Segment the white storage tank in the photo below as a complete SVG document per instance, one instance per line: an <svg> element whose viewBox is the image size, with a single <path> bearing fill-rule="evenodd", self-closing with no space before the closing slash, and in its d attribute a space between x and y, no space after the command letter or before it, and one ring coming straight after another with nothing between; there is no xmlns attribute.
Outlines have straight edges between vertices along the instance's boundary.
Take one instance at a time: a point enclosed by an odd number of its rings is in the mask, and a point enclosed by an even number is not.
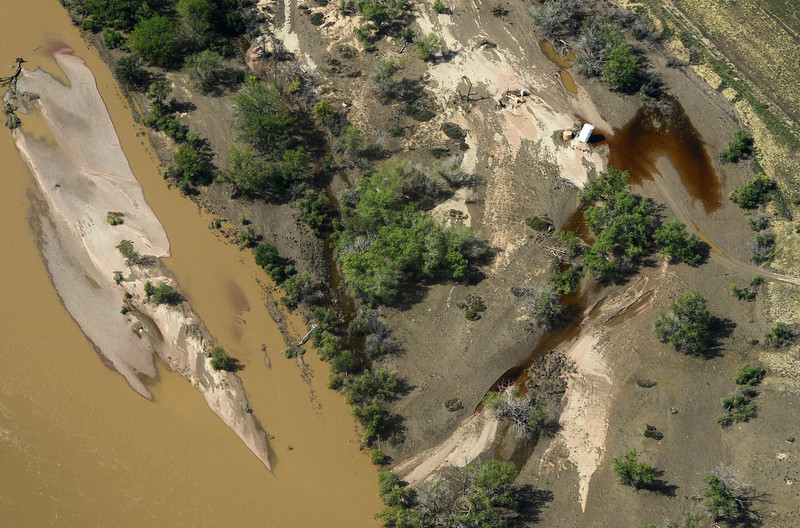
<svg viewBox="0 0 800 528"><path fill-rule="evenodd" d="M579 134L578 138L579 142L588 143L593 131L595 128L595 126L588 123L586 123L583 127Z"/></svg>

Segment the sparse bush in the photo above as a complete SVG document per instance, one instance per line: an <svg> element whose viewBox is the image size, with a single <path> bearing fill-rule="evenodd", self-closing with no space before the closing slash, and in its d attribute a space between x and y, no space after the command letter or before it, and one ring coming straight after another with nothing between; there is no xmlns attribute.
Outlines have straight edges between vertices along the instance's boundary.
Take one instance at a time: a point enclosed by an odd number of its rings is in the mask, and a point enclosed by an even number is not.
<svg viewBox="0 0 800 528"><path fill-rule="evenodd" d="M745 385L754 386L759 384L763 379L766 373L764 368L757 366L753 366L746 362L739 370L737 376L734 381L738 385Z"/></svg>
<svg viewBox="0 0 800 528"><path fill-rule="evenodd" d="M341 145L343 152L353 159L354 159L363 148L364 142L361 130L355 125L350 125L344 126L340 137Z"/></svg>
<svg viewBox="0 0 800 528"><path fill-rule="evenodd" d="M129 241L122 241L117 247L121 254L128 260L132 263L138 262L139 258L139 254L134 248L133 243Z"/></svg>
<svg viewBox="0 0 800 528"><path fill-rule="evenodd" d="M685 353L700 354L712 343L712 334L713 320L706 306L707 302L697 291L691 291L670 304L670 314L668 315L662 312L654 327L657 336L663 342L671 342L677 350Z"/></svg>
<svg viewBox="0 0 800 528"><path fill-rule="evenodd" d="M565 307L561 302L559 296L558 291L552 284L541 288L527 291L526 299L523 304L526 309L533 320L540 326L551 328L555 326L565 311Z"/></svg>
<svg viewBox="0 0 800 528"><path fill-rule="evenodd" d="M793 333L785 323L779 322L773 326L771 330L766 334L765 339L767 346L774 348L781 348L790 344L794 337Z"/></svg>
<svg viewBox="0 0 800 528"><path fill-rule="evenodd" d="M749 245L752 253L751 257L751 261L757 264L768 262L775 256L775 246L776 240L775 235L771 232L765 231L757 234L754 241Z"/></svg>
<svg viewBox="0 0 800 528"><path fill-rule="evenodd" d="M444 402L445 409L449 412L456 412L464 408L463 404L460 399L456 398L451 398Z"/></svg>
<svg viewBox="0 0 800 528"><path fill-rule="evenodd" d="M621 484L628 485L637 490L643 487L649 486L653 484L657 475L657 470L651 466L643 462L638 462L637 450L633 449L613 459L613 470L619 479Z"/></svg>
<svg viewBox="0 0 800 528"><path fill-rule="evenodd" d="M737 162L741 159L746 159L750 157L753 151L753 138L745 130L737 130L734 134L734 139L728 143L728 148L720 153L720 158L722 161Z"/></svg>
<svg viewBox="0 0 800 528"><path fill-rule="evenodd" d="M534 20L547 39L554 39L563 33L570 34L578 27L578 13L580 6L580 2L573 0L545 0L543 6L534 13Z"/></svg>
<svg viewBox="0 0 800 528"><path fill-rule="evenodd" d="M755 293L751 292L748 288L740 288L734 284L730 284L730 290L731 294L735 296L739 300L751 300L755 297Z"/></svg>
<svg viewBox="0 0 800 528"><path fill-rule="evenodd" d="M748 224L751 229L755 231L762 231L768 228L770 224L770 220L768 216L761 214L748 219Z"/></svg>

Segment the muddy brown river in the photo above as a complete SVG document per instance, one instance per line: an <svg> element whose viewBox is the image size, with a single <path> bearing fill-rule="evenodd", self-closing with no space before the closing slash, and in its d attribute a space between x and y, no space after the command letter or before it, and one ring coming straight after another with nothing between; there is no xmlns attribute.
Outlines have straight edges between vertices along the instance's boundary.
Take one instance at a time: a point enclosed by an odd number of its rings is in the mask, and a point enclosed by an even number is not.
<svg viewBox="0 0 800 528"><path fill-rule="evenodd" d="M370 517L378 508L375 471L359 447L358 435L348 409L341 397L324 387L328 368L309 353L307 357L313 376L308 384L295 363L280 356L284 344L264 305L261 287L255 277L268 281L251 258L206 229L211 219L164 184L153 152L141 127L135 124L111 74L94 50L88 49L57 0L0 1L0 75L10 75L15 56L26 58L26 68L40 67L62 78L48 54L48 42L64 42L85 59L96 77L127 156L150 204L167 231L173 256L165 260L191 304L220 343L246 367L240 372L253 410L270 436L272 474L209 409L201 396L184 378L159 366L159 380L147 382L155 401L150 402L133 391L123 377L107 368L61 304L38 251L34 229L36 188L6 129L0 130L0 157L3 169L3 205L0 209L3 249L0 253L0 358L0 524L7 526L190 526L345 527L378 526ZM26 130L47 137L40 121L23 115ZM293 334L304 334L299 319L292 319ZM265 344L271 367L266 366L261 346Z"/></svg>

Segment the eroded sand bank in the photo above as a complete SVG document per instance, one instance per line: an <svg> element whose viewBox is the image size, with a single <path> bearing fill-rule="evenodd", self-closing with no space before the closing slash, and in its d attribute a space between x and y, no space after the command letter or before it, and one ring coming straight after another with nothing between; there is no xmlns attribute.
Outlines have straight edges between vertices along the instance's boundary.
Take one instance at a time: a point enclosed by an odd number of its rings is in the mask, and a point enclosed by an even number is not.
<svg viewBox="0 0 800 528"><path fill-rule="evenodd" d="M207 354L214 342L200 319L185 303L175 306L145 303L144 284L164 282L178 289L158 259L169 255L169 244L165 230L146 202L141 187L132 172L92 74L83 61L66 48L53 52L54 59L70 81L67 87L44 71L25 71L18 84L18 91L39 95L34 105L21 98L14 104L26 104L28 111L40 111L54 141L38 140L19 129L14 132L16 146L29 166L49 209L41 218L41 244L47 266L64 305L105 360L124 376L133 389L146 397L151 396L140 378L154 376L153 351L190 381L203 395L210 408L235 432L266 466L270 468L266 436L248 410L247 399L240 379L234 374L212 370ZM131 241L138 254L145 257L132 262L125 260L116 247L124 240ZM106 221L110 212L123 219L122 225L112 226ZM124 315L120 312L126 292L132 297L126 301L132 312ZM122 277L118 285L114 278L117 272Z"/></svg>

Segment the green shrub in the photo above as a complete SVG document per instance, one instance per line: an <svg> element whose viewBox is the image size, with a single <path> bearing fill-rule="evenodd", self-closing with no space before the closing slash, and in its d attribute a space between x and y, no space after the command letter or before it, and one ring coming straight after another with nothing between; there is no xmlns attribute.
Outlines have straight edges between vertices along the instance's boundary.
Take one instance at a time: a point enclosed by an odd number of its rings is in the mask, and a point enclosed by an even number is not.
<svg viewBox="0 0 800 528"><path fill-rule="evenodd" d="M763 379L766 373L764 368L757 366L753 366L746 362L739 370L737 376L734 381L738 385L747 385L754 386L759 384Z"/></svg>
<svg viewBox="0 0 800 528"><path fill-rule="evenodd" d="M769 332L765 335L766 344L773 348L780 348L789 345L794 337L792 332L786 324L780 322L775 324Z"/></svg>
<svg viewBox="0 0 800 528"><path fill-rule="evenodd" d="M107 223L112 226L117 226L123 224L123 219L118 215L110 214L112 215L108 215L107 219Z"/></svg>
<svg viewBox="0 0 800 528"><path fill-rule="evenodd" d="M150 77L149 72L144 68L141 58L136 55L128 55L120 58L117 62L114 69L114 73L117 79L125 86L130 89L142 88L147 85Z"/></svg>
<svg viewBox="0 0 800 528"><path fill-rule="evenodd" d="M753 151L753 138L745 130L737 130L734 134L734 139L728 143L728 148L719 154L722 161L737 162L741 159L745 159L750 157Z"/></svg>
<svg viewBox="0 0 800 528"><path fill-rule="evenodd" d="M313 13L310 18L310 20L311 24L315 26L319 26L323 24L324 20L324 15L320 12L316 12L318 13Z"/></svg>
<svg viewBox="0 0 800 528"><path fill-rule="evenodd" d="M552 223L549 219L536 216L534 216L527 219L526 222L528 226L537 231L544 231L548 230L552 227Z"/></svg>
<svg viewBox="0 0 800 528"><path fill-rule="evenodd" d="M550 281L559 292L568 295L574 295L577 290L578 282L582 275L582 266L573 266L560 273L555 273L550 276Z"/></svg>
<svg viewBox="0 0 800 528"><path fill-rule="evenodd" d="M129 241L122 241L117 247L121 254L128 260L132 263L136 263L139 259L139 255L134 248L133 243Z"/></svg>
<svg viewBox="0 0 800 528"><path fill-rule="evenodd" d="M713 341L712 336L713 320L707 308L707 302L697 291L691 291L670 304L670 314L668 315L662 312L654 327L655 333L662 342L671 342L677 350L685 353L698 354L703 352Z"/></svg>
<svg viewBox="0 0 800 528"><path fill-rule="evenodd" d="M383 466L389 464L391 458L387 455L380 449L371 449L370 456L371 462L375 465Z"/></svg>
<svg viewBox="0 0 800 528"><path fill-rule="evenodd" d="M493 16L498 17L502 17L506 15L507 13L506 9L500 3L496 3L491 6L491 12Z"/></svg>
<svg viewBox="0 0 800 528"><path fill-rule="evenodd" d="M320 236L325 226L329 224L330 220L331 208L330 200L324 190L316 189L307 189L301 198L297 200L296 204L300 210L302 220L308 224L315 236Z"/></svg>
<svg viewBox="0 0 800 528"><path fill-rule="evenodd" d="M182 296L170 286L160 281L157 286L153 286L151 282L147 281L144 286L144 290L146 295L146 300L158 304L165 304L174 305L180 303L182 300Z"/></svg>
<svg viewBox="0 0 800 528"><path fill-rule="evenodd" d="M339 390L343 388L345 383L345 378L341 374L333 373L329 373L328 377L327 386L330 389L335 390Z"/></svg>
<svg viewBox="0 0 800 528"><path fill-rule="evenodd" d="M118 47L124 42L124 38L121 33L110 28L103 28L103 42L106 47L110 49L113 49Z"/></svg>
<svg viewBox="0 0 800 528"><path fill-rule="evenodd" d="M214 370L219 371L230 371L234 370L237 362L234 358L230 357L228 353L220 346L215 346L212 351L211 356L211 365Z"/></svg>
<svg viewBox="0 0 800 528"><path fill-rule="evenodd" d="M757 234L754 241L751 244L751 261L757 264L761 264L765 262L769 262L775 256L775 247L776 239L773 233L764 231Z"/></svg>
<svg viewBox="0 0 800 528"><path fill-rule="evenodd" d="M223 58L219 53L209 50L204 50L200 52L190 55L186 57L182 72L198 87L204 92L210 91L219 83L223 76L225 71L223 62Z"/></svg>
<svg viewBox="0 0 800 528"><path fill-rule="evenodd" d="M429 33L428 35L422 36L414 39L418 55L423 61L427 61L431 59L435 53L439 52L442 48L442 42L438 35L434 33Z"/></svg>
<svg viewBox="0 0 800 528"><path fill-rule="evenodd" d="M747 181L729 194L729 199L744 209L751 209L755 208L769 200L769 195L771 191L775 189L776 185L775 181L767 177L765 173L759 172L755 177Z"/></svg>
<svg viewBox="0 0 800 528"><path fill-rule="evenodd" d="M725 428L735 422L747 422L755 415L756 409L754 404L747 399L744 394L738 392L731 397L722 399L723 413L717 418L717 422Z"/></svg>
<svg viewBox="0 0 800 528"><path fill-rule="evenodd" d="M351 372L355 366L355 357L351 351L347 350L344 350L332 358L331 363L331 367L334 372L339 373Z"/></svg>
<svg viewBox="0 0 800 528"><path fill-rule="evenodd" d="M433 5L433 8L436 13L440 14L444 13L448 10L447 9L446 5L441 1L443 0L436 0Z"/></svg>
<svg viewBox="0 0 800 528"><path fill-rule="evenodd" d="M755 298L755 293L750 291L748 288L740 288L734 284L730 284L730 290L731 294L739 300L751 300Z"/></svg>
<svg viewBox="0 0 800 528"><path fill-rule="evenodd" d="M636 86L636 80L639 68L638 60L631 46L623 42L618 42L612 46L608 52L603 67L603 77L605 82L611 89L626 92L632 91Z"/></svg>
<svg viewBox="0 0 800 528"><path fill-rule="evenodd" d="M747 502L739 495L746 491L746 488L736 483L732 485L715 475L708 475L703 478L706 487L702 495L705 499L704 504L713 520L730 519L735 519L741 517L745 511Z"/></svg>
<svg viewBox="0 0 800 528"><path fill-rule="evenodd" d="M657 470L651 466L643 462L638 462L637 450L633 449L613 459L613 470L619 479L621 484L628 485L636 489L649 486L653 484L657 475Z"/></svg>
<svg viewBox="0 0 800 528"><path fill-rule="evenodd" d="M653 439L658 441L662 440L664 435L653 426L647 423L644 433L643 433L645 437Z"/></svg>
<svg viewBox="0 0 800 528"><path fill-rule="evenodd" d="M255 260L256 264L263 268L274 282L278 284L282 283L286 277L284 268L280 266L280 258L276 247L267 243L262 243L257 246L255 254Z"/></svg>
<svg viewBox="0 0 800 528"><path fill-rule="evenodd" d="M554 236L560 240L564 245L566 249L568 258L573 259L581 255L582 251L581 240L574 232L563 230L555 230Z"/></svg>
<svg viewBox="0 0 800 528"><path fill-rule="evenodd" d="M672 218L656 230L654 236L655 242L661 247L661 251L664 256L674 261L684 262L690 265L694 266L698 264L702 258L699 247L700 241L696 234L689 235L685 229L685 225L676 219Z"/></svg>

